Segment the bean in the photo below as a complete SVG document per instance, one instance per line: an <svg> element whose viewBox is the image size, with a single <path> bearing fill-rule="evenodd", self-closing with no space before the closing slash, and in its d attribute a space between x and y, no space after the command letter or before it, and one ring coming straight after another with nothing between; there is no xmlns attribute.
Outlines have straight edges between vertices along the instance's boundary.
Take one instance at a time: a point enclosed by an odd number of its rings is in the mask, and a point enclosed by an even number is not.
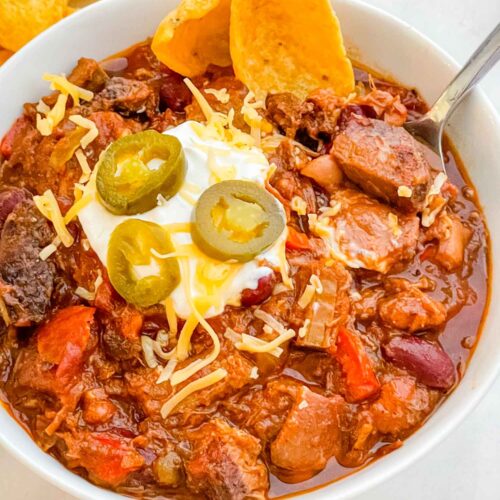
<svg viewBox="0 0 500 500"><path fill-rule="evenodd" d="M405 369L416 377L422 383L432 388L447 390L452 387L456 379L456 371L452 361L448 354L438 345L417 337L395 337L382 347L382 351L385 358L399 368Z"/></svg>
<svg viewBox="0 0 500 500"><path fill-rule="evenodd" d="M256 289L244 289L241 294L241 302L242 306L247 307L260 304L270 297L272 293L274 285L274 274L269 274L269 275L262 277L258 280L258 284Z"/></svg>

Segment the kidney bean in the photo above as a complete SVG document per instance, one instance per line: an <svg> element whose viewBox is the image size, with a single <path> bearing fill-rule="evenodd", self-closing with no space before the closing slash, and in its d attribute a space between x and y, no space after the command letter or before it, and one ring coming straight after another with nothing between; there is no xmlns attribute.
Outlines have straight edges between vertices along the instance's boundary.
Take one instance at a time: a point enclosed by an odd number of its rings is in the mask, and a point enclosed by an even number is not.
<svg viewBox="0 0 500 500"><path fill-rule="evenodd" d="M3 227L5 221L10 213L14 210L17 205L28 197L29 193L25 190L20 188L14 187L8 187L1 191L0 192L0 232Z"/></svg>
<svg viewBox="0 0 500 500"><path fill-rule="evenodd" d="M241 294L241 302L242 306L247 307L260 304L270 297L272 293L275 282L274 274L269 274L269 275L262 277L258 280L258 284L256 289L244 289Z"/></svg>
<svg viewBox="0 0 500 500"><path fill-rule="evenodd" d="M452 387L455 382L456 376L456 371L452 361L448 354L438 345L417 337L395 337L382 347L383 356L389 361L398 367L407 370L416 377L419 381L432 388L447 390Z"/></svg>
<svg viewBox="0 0 500 500"><path fill-rule="evenodd" d="M159 95L162 103L175 112L182 112L187 105L191 103L192 95L190 91L184 83L182 76L164 67L162 70L162 77Z"/></svg>

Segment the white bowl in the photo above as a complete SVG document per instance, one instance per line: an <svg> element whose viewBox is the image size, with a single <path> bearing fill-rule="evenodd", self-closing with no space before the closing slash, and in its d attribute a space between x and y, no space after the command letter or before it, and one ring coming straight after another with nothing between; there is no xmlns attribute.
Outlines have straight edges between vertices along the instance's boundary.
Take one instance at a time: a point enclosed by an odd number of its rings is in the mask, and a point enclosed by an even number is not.
<svg viewBox="0 0 500 500"><path fill-rule="evenodd" d="M176 4L177 0L102 0L56 25L30 43L0 69L0 138L21 112L23 102L33 102L47 93L47 84L40 79L44 72L69 72L81 55L101 59L120 51L152 35L159 21ZM457 65L437 47L407 24L379 10L354 0L340 0L334 2L352 58L407 85L416 87L428 102L432 102L457 71ZM481 339L464 378L458 387L424 426L405 442L403 447L354 474L305 496L311 499L345 499L366 490L395 474L425 454L451 431L475 406L493 382L500 365L500 318L491 313L486 320ZM480 92L474 91L462 105L450 125L449 134L456 145L479 194L491 231L493 261L500 260L500 197L497 190L500 185L500 166L497 161L500 142L500 123L491 105ZM92 485L71 472L39 449L24 430L1 407L0 412L0 443L19 459L44 478L77 497L108 500L121 498L115 494ZM500 276L497 269L493 267L491 304L500 304L499 290Z"/></svg>

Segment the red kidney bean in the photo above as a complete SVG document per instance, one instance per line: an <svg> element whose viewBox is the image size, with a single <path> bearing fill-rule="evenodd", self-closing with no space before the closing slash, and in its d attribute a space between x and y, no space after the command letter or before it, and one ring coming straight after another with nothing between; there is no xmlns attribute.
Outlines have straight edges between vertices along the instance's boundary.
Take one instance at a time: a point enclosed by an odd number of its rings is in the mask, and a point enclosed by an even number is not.
<svg viewBox="0 0 500 500"><path fill-rule="evenodd" d="M0 231L3 227L3 225L9 214L14 210L17 205L28 197L29 193L23 189L15 187L10 187L0 191Z"/></svg>
<svg viewBox="0 0 500 500"><path fill-rule="evenodd" d="M258 280L258 284L256 289L244 289L241 294L241 302L242 306L247 307L260 304L270 297L274 288L275 280L274 274L270 274L263 277Z"/></svg>
<svg viewBox="0 0 500 500"><path fill-rule="evenodd" d="M162 70L162 76L160 90L159 94L161 102L171 109L176 112L182 112L187 105L191 103L192 99L192 95L190 91L184 83L181 75L168 69L165 66Z"/></svg>
<svg viewBox="0 0 500 500"><path fill-rule="evenodd" d="M407 370L415 376L419 381L432 388L447 390L453 386L456 378L456 371L452 361L448 354L438 345L417 337L395 337L382 347L383 356L389 361L398 367Z"/></svg>

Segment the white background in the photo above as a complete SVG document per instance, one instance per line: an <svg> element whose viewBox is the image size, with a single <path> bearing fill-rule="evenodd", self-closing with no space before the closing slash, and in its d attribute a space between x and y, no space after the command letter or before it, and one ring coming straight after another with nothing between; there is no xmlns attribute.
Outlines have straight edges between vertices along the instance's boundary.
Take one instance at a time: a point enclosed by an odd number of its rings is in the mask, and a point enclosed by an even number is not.
<svg viewBox="0 0 500 500"><path fill-rule="evenodd" d="M498 500L500 496L500 379L476 410L443 442L417 463L401 474L366 494L359 496L355 500L423 500L479 500ZM401 18L432 39L462 64L500 20L500 0L364 0ZM63 493L35 475L0 449L0 498L7 500L74 500L72 496ZM483 87L500 113L500 63L484 80ZM496 313L494 304L491 313Z"/></svg>

